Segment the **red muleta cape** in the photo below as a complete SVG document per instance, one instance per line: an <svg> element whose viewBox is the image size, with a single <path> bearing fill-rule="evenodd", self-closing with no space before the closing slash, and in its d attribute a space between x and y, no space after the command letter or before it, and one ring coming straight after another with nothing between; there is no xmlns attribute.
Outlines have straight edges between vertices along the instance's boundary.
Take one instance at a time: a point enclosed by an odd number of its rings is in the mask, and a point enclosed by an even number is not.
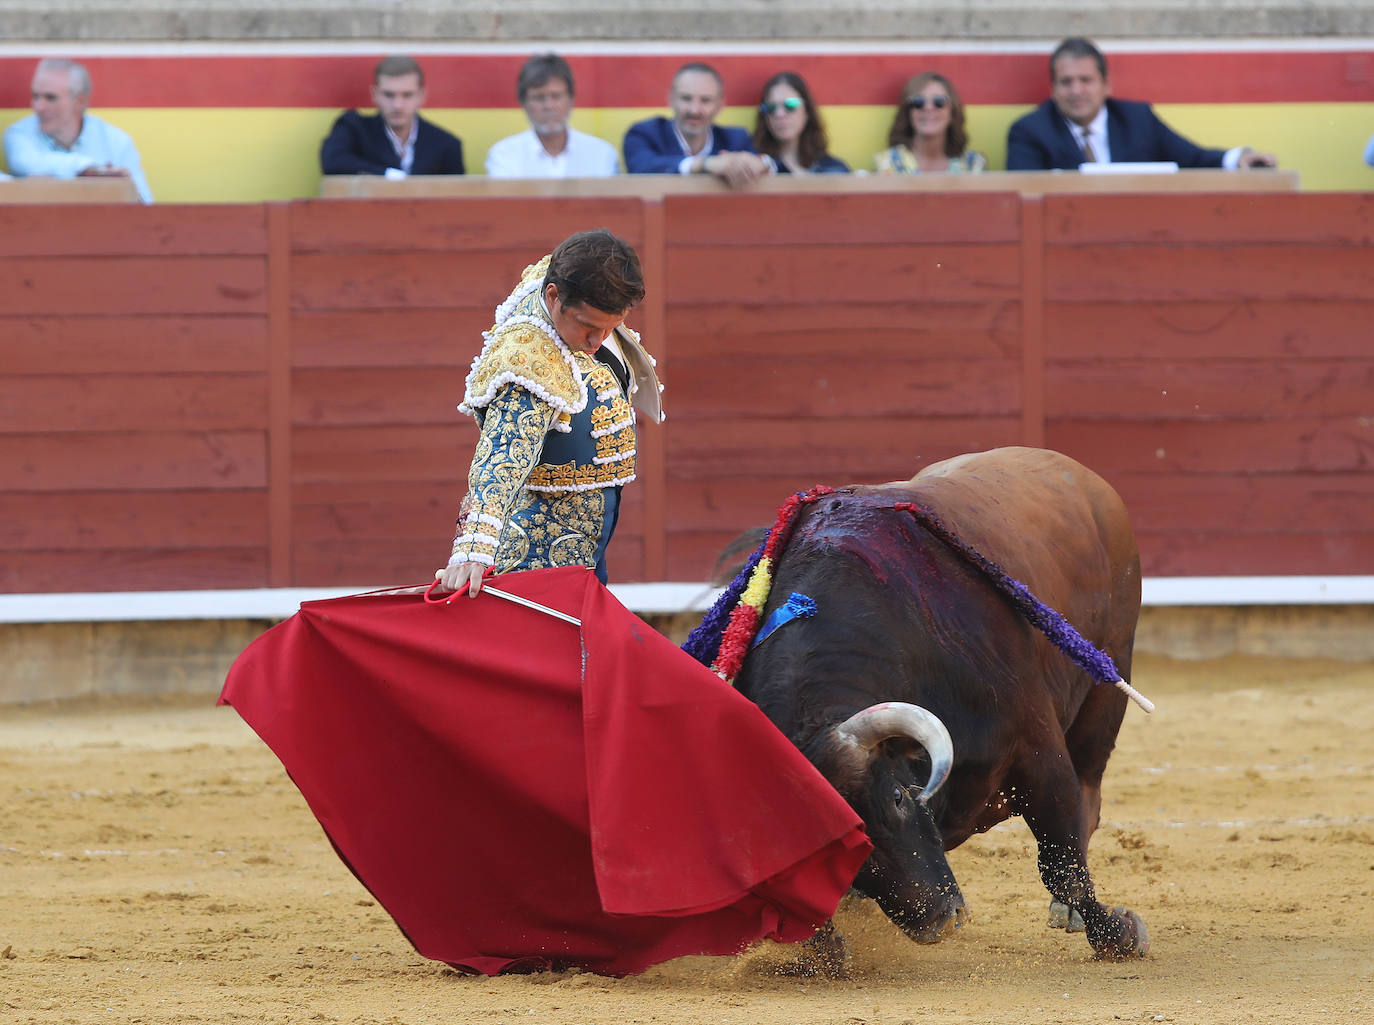
<svg viewBox="0 0 1374 1025"><path fill-rule="evenodd" d="M619 976L685 954L733 954L760 938L801 941L830 916L871 849L858 817L820 774L754 705L622 606L584 567L502 574L496 586L582 619L582 628L487 595L431 605L418 588L304 603L297 614L263 634L234 662L222 695L278 756L343 860L424 956L485 974L536 967L577 967Z"/></svg>

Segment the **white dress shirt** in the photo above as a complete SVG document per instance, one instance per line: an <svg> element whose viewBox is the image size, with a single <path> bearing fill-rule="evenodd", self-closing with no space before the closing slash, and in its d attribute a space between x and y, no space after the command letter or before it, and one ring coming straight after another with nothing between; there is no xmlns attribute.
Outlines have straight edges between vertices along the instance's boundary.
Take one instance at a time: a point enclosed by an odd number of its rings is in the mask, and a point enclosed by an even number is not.
<svg viewBox="0 0 1374 1025"><path fill-rule="evenodd" d="M495 142L488 152L485 165L487 175L494 178L563 178L612 176L619 173L619 156L614 146L605 140L578 131L569 127L566 145L560 154L550 155L532 128Z"/></svg>
<svg viewBox="0 0 1374 1025"><path fill-rule="evenodd" d="M417 115L412 121L407 138L403 140L396 134L389 124L385 124L385 132L394 149L400 162L400 168L387 167L383 175L389 180L399 180L408 177L413 166L418 129L419 119Z"/></svg>
<svg viewBox="0 0 1374 1025"><path fill-rule="evenodd" d="M1112 163L1107 128L1107 110L1104 105L1087 127L1072 123L1071 127L1076 139L1085 152L1083 162ZM1090 162L1085 153L1090 145L1094 156Z"/></svg>

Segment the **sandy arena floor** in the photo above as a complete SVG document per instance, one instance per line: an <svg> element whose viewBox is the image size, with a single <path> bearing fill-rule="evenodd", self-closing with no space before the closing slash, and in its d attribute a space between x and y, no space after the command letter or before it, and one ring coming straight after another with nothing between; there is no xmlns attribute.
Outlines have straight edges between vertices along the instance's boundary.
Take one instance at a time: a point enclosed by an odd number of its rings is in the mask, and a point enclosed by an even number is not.
<svg viewBox="0 0 1374 1025"><path fill-rule="evenodd" d="M0 707L0 1022L27 1023L561 1023L728 1023L732 1025L1148 1022L1369 1023L1374 1014L1374 664L1235 658L1197 663L1140 658L1134 682L1160 705L1153 718L1131 707L1106 781L1103 826L1091 847L1099 896L1142 913L1154 945L1147 960L1124 964L1093 962L1085 939L1044 929L1046 905L1028 833L1017 820L951 853L974 921L953 940L931 948L910 944L866 901L843 908L838 918L855 948L853 976L835 983L776 975L791 949L766 944L737 958L684 958L621 981L578 973L491 979L466 977L421 958L340 863L277 761L232 711L197 700Z"/></svg>

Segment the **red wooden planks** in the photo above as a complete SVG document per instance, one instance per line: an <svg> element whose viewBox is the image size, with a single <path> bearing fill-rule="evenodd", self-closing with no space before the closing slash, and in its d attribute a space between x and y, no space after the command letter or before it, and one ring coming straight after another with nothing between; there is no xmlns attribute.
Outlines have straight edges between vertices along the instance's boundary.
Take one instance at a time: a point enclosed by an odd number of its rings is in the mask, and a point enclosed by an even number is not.
<svg viewBox="0 0 1374 1025"><path fill-rule="evenodd" d="M261 257L239 256L175 257L163 256L19 257L0 257L0 308L10 315L264 314L266 310L266 261Z"/></svg>
<svg viewBox="0 0 1374 1025"><path fill-rule="evenodd" d="M261 373L266 365L266 321L260 316L174 314L161 316L136 314L108 315L97 314L85 316L35 314L28 316L0 316L0 336L5 339L2 374L83 374L120 373L135 368L142 373Z"/></svg>
<svg viewBox="0 0 1374 1025"><path fill-rule="evenodd" d="M343 311L327 310L296 313L291 320L291 360L297 368L430 366L461 368L464 377L483 343L481 332L490 327L494 307L480 306L439 309L357 310Z"/></svg>
<svg viewBox="0 0 1374 1025"><path fill-rule="evenodd" d="M1152 359L1198 359L1211 356L1262 359L1365 357L1371 355L1370 324L1374 322L1374 298L1366 300L1248 298L1101 302L1048 302L1045 309L1047 355L1050 360L1093 358Z"/></svg>
<svg viewBox="0 0 1374 1025"><path fill-rule="evenodd" d="M261 374L105 374L0 377L0 433L20 433L251 430L266 430L266 377Z"/></svg>
<svg viewBox="0 0 1374 1025"><path fill-rule="evenodd" d="M767 354L778 360L814 357L853 358L860 367L883 367L892 358L1019 359L1020 305L1014 299L926 302L897 298L887 302L858 302L837 293L822 303L674 302L666 311L667 330L676 341L668 366L694 360L725 360L748 354ZM655 340L646 336L645 340L652 351Z"/></svg>
<svg viewBox="0 0 1374 1025"><path fill-rule="evenodd" d="M1374 529L1369 510L1374 504L1374 474L1358 471L1335 473L1269 473L1151 474L1113 471L1111 481L1125 500L1136 528L1163 534L1172 531L1224 532L1233 529L1272 534L1360 533Z"/></svg>
<svg viewBox="0 0 1374 1025"><path fill-rule="evenodd" d="M860 410L872 417L978 415L1013 415L1020 405L1020 364L1009 360L983 360L889 359L870 364L872 374L856 373L853 364L843 360L809 360L748 356L715 363L675 363L672 367L671 413L675 419L766 416L801 419L851 417Z"/></svg>
<svg viewBox="0 0 1374 1025"><path fill-rule="evenodd" d="M225 548L266 547L266 496L263 490L221 491L143 491L0 493L0 551L75 550L143 550L173 548Z"/></svg>
<svg viewBox="0 0 1374 1025"><path fill-rule="evenodd" d="M293 484L348 482L383 484L394 482L445 482L466 477L476 439L476 429L455 420L453 424L435 425L361 427L299 427L294 430L292 456Z"/></svg>
<svg viewBox="0 0 1374 1025"><path fill-rule="evenodd" d="M9 491L160 490L261 488L266 485L266 437L263 431L200 431L196 432L82 433L22 435L0 435L0 476Z"/></svg>
<svg viewBox="0 0 1374 1025"><path fill-rule="evenodd" d="M775 248L730 243L723 238L719 247L669 247L667 254L668 280L674 283L669 303L741 302L811 305L828 303L836 297L859 302L919 301L937 302L1019 298L1020 251L1012 244L955 244L926 246L879 244L870 246Z"/></svg>
<svg viewBox="0 0 1374 1025"><path fill-rule="evenodd" d="M1332 360L1232 359L1186 360L1087 360L1057 363L1046 375L1048 411L1052 417L1085 417L1197 419L1297 416L1316 417L1374 414L1374 356L1367 359Z"/></svg>
<svg viewBox="0 0 1374 1025"><path fill-rule="evenodd" d="M355 539L360 544L370 543L370 539L410 539L442 547L453 534L460 501L465 490L466 472L445 480L433 482L398 482L381 485L351 481L302 485L293 489L293 533L302 542Z"/></svg>
<svg viewBox="0 0 1374 1025"><path fill-rule="evenodd" d="M1126 194L1048 195L1044 198L1046 245L1125 244L1273 243L1306 246L1313 244L1363 246L1374 244L1374 195L1295 193L1200 194L1176 193L1167 197Z"/></svg>
<svg viewBox="0 0 1374 1025"><path fill-rule="evenodd" d="M417 251L371 254L341 252L293 254L291 263L292 307L294 311L451 309L492 310L505 299L518 280L523 264L509 256L494 261L489 253L462 251L425 253ZM483 329L490 326L488 312L484 318ZM493 273L493 262L501 269Z"/></svg>
<svg viewBox="0 0 1374 1025"><path fill-rule="evenodd" d="M697 481L785 474L814 483L874 482L908 478L921 466L949 454L1018 443L1019 420L1015 418L973 417L927 418L867 417L856 415L826 419L719 418L673 427L668 438L669 507L676 505L673 495L678 486L698 487Z"/></svg>
<svg viewBox="0 0 1374 1025"><path fill-rule="evenodd" d="M167 256L264 255L266 250L265 206L258 204L232 204L195 206L89 205L53 205L0 205L0 258L101 256L123 258L134 256Z"/></svg>
<svg viewBox="0 0 1374 1025"><path fill-rule="evenodd" d="M1125 242L1074 246L1047 247L1045 258L1045 296L1048 301L1125 301L1160 302L1216 300L1307 300L1364 301L1370 299L1374 280L1369 249L1350 246L1310 244L1272 245L1235 243L1212 245L1139 245Z"/></svg>
<svg viewBox="0 0 1374 1025"><path fill-rule="evenodd" d="M462 398L467 367L375 368L298 370L292 374L292 418L294 423L304 425L422 424L451 424L466 416L457 412L455 407Z"/></svg>
<svg viewBox="0 0 1374 1025"><path fill-rule="evenodd" d="M1351 573L1353 567L1374 565L1374 532L1331 534L1280 534L1228 529L1212 532L1173 531L1166 535L1144 532L1138 536L1141 553L1142 573L1148 576L1266 575L1343 575Z"/></svg>
<svg viewBox="0 0 1374 1025"><path fill-rule="evenodd" d="M1374 446L1374 418L1353 416L1333 417L1308 416L1277 419L1235 418L1216 421L1195 421L1051 419L1047 425L1047 446L1065 452L1108 477L1119 472L1152 473L1342 473L1367 471Z"/></svg>
<svg viewBox="0 0 1374 1025"><path fill-rule="evenodd" d="M740 530L716 530L712 531L675 533L670 534L668 544L668 579L676 581L702 582L704 592L710 584L727 584L757 544L758 535ZM748 526L766 529L772 525L773 517L771 513L767 520L760 520Z"/></svg>
<svg viewBox="0 0 1374 1025"><path fill-rule="evenodd" d="M267 585L265 550L258 548L201 549L167 547L154 549L70 550L6 553L0 564L0 591L15 593L243 588L259 588Z"/></svg>
<svg viewBox="0 0 1374 1025"><path fill-rule="evenodd" d="M306 200L292 203L292 249L297 252L463 252L483 254L487 276L514 285L523 267L540 259L571 233L603 226L638 248L642 240L642 204L637 198L581 197L576 200L527 197L470 197L461 199Z"/></svg>
<svg viewBox="0 0 1374 1025"><path fill-rule="evenodd" d="M292 579L295 586L326 587L352 587L366 589L427 584L434 579L434 572L445 564L449 546L440 536L427 546L411 540L369 539L364 543L355 540L319 542L301 539L293 546Z"/></svg>
<svg viewBox="0 0 1374 1025"><path fill-rule="evenodd" d="M673 247L717 247L723 239L746 240L752 246L792 246L863 247L888 244L919 245L985 243L1016 243L1020 237L1020 196L1009 193L888 193L755 195L726 193L718 195L668 195L663 199L668 237Z"/></svg>
<svg viewBox="0 0 1374 1025"><path fill-rule="evenodd" d="M1046 443L1078 457L1119 486L1140 528L1148 573L1358 572L1370 565L1368 467L1374 446L1374 352L1370 351L1369 196L1082 196L1045 199L1044 291L1023 289L1019 202L1003 196L865 196L668 198L654 238L663 328L647 343L662 354L669 422L662 428L664 536L647 545L643 487L630 486L611 564L616 580L636 579L653 549L657 576L698 579L740 529L768 522L787 493L814 485L903 479L937 458L1023 439L1024 324L1043 323ZM65 249L51 239L0 244L5 359L0 376L0 559L9 589L45 588L44 560L60 576L110 558L112 587L261 586L265 578L267 279L265 258L252 254L262 208L126 208ZM293 583L375 585L428 577L445 555L476 435L453 407L492 310L549 224L593 214L643 224L641 200L363 202L355 219L330 222L345 205L292 204L289 219L289 305L277 311L291 415L286 455ZM128 228L133 257L116 256L120 226Z"/></svg>

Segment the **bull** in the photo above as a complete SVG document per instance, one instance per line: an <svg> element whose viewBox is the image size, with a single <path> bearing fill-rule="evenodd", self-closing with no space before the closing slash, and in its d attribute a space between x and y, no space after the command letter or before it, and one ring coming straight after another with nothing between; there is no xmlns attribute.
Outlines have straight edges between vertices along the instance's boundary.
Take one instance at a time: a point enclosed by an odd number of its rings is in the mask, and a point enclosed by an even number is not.
<svg viewBox="0 0 1374 1025"><path fill-rule="evenodd" d="M1128 679L1140 598L1139 556L1125 507L1110 484L1062 453L1030 448L1004 448L949 459L927 467L907 482L845 488L804 507L775 566L767 615L793 591L815 599L815 617L778 630L751 650L736 679L737 688L757 704L849 802L865 824L875 849L854 882L910 939L935 943L964 924L969 911L944 853L1015 814L1024 817L1037 843L1039 873L1052 898L1052 924L1079 923L1098 958L1121 959L1145 955L1149 939L1140 915L1098 903L1087 863L1088 840L1099 824L1102 780L1127 704L1122 691L1099 684L1034 629L982 572L897 504L910 503L932 511L965 542L1008 571L1106 653ZM832 964L843 942L828 926L817 939Z"/></svg>

